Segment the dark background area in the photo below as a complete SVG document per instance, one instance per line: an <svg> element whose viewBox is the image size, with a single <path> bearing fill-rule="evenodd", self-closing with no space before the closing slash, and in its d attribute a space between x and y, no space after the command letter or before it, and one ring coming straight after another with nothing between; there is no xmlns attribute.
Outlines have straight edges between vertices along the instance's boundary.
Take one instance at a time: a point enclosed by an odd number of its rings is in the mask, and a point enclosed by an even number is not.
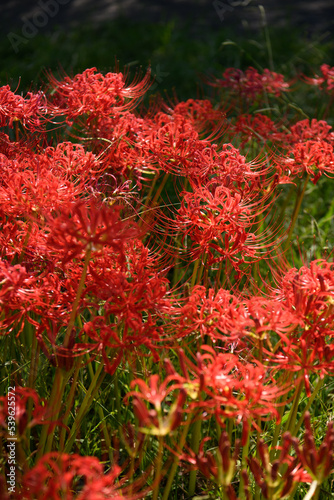
<svg viewBox="0 0 334 500"><path fill-rule="evenodd" d="M81 23L101 24L121 17L133 20L137 22L162 22L177 18L181 20L192 20L195 29L208 28L219 29L224 21L240 31L241 25L248 26L252 29L258 29L261 24L261 17L258 6L262 5L265 10L269 24L278 27L285 27L289 25L293 28L302 27L311 32L323 30L334 31L334 0L294 0L262 0L229 0L218 2L203 0L162 0L158 1L140 0L43 0L36 1L26 0L6 0L1 3L1 31L20 30L23 20L31 18L41 10L41 5L57 3L59 7L58 13L51 18L46 28L50 30L56 25L71 29ZM217 9L223 14L224 20L217 13Z"/></svg>

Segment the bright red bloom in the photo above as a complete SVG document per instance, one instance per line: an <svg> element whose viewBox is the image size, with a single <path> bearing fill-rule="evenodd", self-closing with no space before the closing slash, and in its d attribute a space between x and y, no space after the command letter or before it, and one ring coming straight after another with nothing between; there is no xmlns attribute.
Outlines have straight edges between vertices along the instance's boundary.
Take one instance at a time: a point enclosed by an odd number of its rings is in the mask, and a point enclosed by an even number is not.
<svg viewBox="0 0 334 500"><path fill-rule="evenodd" d="M256 211L258 204L249 197L243 198L240 194L220 185L213 181L204 187L193 186L193 192L181 192L182 200L177 215L177 225L183 233L183 238L189 236L193 242L189 252L193 260L205 255L208 255L208 264L228 259L237 270L247 257L256 258L256 252L261 246L259 237L250 232L256 217L266 208L262 207Z"/></svg>
<svg viewBox="0 0 334 500"><path fill-rule="evenodd" d="M237 356L232 354L216 354L213 349L205 346L207 353L202 355L202 368L204 376L204 387L207 397L200 406L207 408L216 413L217 417L237 417L241 420L251 420L256 417L263 418L274 418L279 419L277 408L278 397L287 392L288 388L279 386L267 373L267 368L257 361L249 362L241 362Z"/></svg>
<svg viewBox="0 0 334 500"><path fill-rule="evenodd" d="M334 283L334 264L322 259L311 261L309 267L303 265L299 270L295 268L287 270L281 280L279 287L276 291L278 299L287 307L306 324L310 325L316 323L323 328L327 324L329 328L332 324L327 322L333 317Z"/></svg>
<svg viewBox="0 0 334 500"><path fill-rule="evenodd" d="M123 222L119 217L119 207L95 206L88 208L84 201L80 201L67 207L59 216L49 220L50 233L48 238L47 245L50 250L61 252L63 264L79 256L82 256L83 252L88 251L96 252L108 247L121 256L124 255L124 248L125 242L137 236L139 232L133 223Z"/></svg>
<svg viewBox="0 0 334 500"><path fill-rule="evenodd" d="M26 319L36 326L36 322L30 318L29 312L38 309L42 293L39 281L35 273L27 272L26 268L20 265L11 266L6 262L0 260L0 309L2 318L0 322L0 330L8 334L12 331L14 326L19 326L18 335L24 326L24 319Z"/></svg>
<svg viewBox="0 0 334 500"><path fill-rule="evenodd" d="M328 176L334 173L334 152L333 145L323 140L307 140L309 141L295 143L290 150L290 156L293 158L286 158L279 161L279 165L292 176L302 176L305 172L310 175L311 180L315 184L323 173Z"/></svg>
<svg viewBox="0 0 334 500"><path fill-rule="evenodd" d="M282 279L280 286L276 291L277 297L296 319L292 321L290 331L276 331L281 338L280 347L273 355L269 355L272 365L276 365L278 369L282 369L299 374L303 377L308 396L310 396L310 386L309 377L313 372L323 377L328 373L333 373L334 367L334 339L333 335L334 327L334 310L333 306L334 288L334 277L333 264L323 260L311 261L309 268L304 266L298 270L294 269L287 271Z"/></svg>
<svg viewBox="0 0 334 500"><path fill-rule="evenodd" d="M22 485L19 489L17 499L24 500L103 500L111 499L116 500L133 500L142 498L148 493L142 490L143 483L138 481L130 486L125 485L126 479L119 477L122 471L119 466L113 464L110 471L105 474L103 466L96 457L61 454L55 452L44 455L33 469L23 476Z"/></svg>
<svg viewBox="0 0 334 500"><path fill-rule="evenodd" d="M99 116L97 124L92 124L92 135L97 138L94 142L94 148L98 150L103 150L101 157L101 163L105 166L106 174L116 177L118 182L124 182L124 179L135 181L139 189L142 187L142 182L146 180L148 175L153 174L159 169L155 157L150 150L149 145L152 129L155 125L150 117L141 118L132 113L126 111L110 117Z"/></svg>
<svg viewBox="0 0 334 500"><path fill-rule="evenodd" d="M45 94L41 92L34 94L30 92L28 93L26 98L15 94L10 89L9 85L0 87L0 127L6 126L13 127L14 121L20 121L26 127L34 129L40 125L40 118L46 111L46 101Z"/></svg>
<svg viewBox="0 0 334 500"><path fill-rule="evenodd" d="M251 189L255 188L255 182L259 177L258 172L254 170L254 166L251 162L246 162L246 158L240 152L240 151L231 144L224 144L214 159L210 172L212 178L216 178L226 186L227 188L240 190L244 193Z"/></svg>
<svg viewBox="0 0 334 500"><path fill-rule="evenodd" d="M285 136L287 140L291 143L296 143L298 142L303 143L307 141L325 141L333 145L334 139L334 133L331 126L324 120L318 120L314 119L310 120L306 119L298 122L290 127L290 133Z"/></svg>
<svg viewBox="0 0 334 500"><path fill-rule="evenodd" d="M124 254L122 259L113 253L104 251L101 255L95 256L89 267L86 283L86 287L82 301L82 305L94 311L99 311L99 315L83 327L91 342L87 346L95 353L102 353L106 371L112 374L123 360L140 356L153 355L155 360L159 359L158 350L160 344L165 345L167 336L160 321L169 309L169 300L166 296L168 282L159 272L157 268L157 260L141 242L135 239L123 245Z"/></svg>
<svg viewBox="0 0 334 500"><path fill-rule="evenodd" d="M192 335L196 336L200 335L202 340L207 336L214 340L223 340L226 350L231 350L233 342L240 339L239 331L242 331L242 322L238 320L238 331L235 331L232 326L236 323L234 319L238 313L238 309L242 307L240 299L228 290L220 289L217 293L212 289L207 290L202 286L195 286L191 291L189 296L181 306L180 309L175 311L176 317L179 321L179 326L176 331L174 322L171 326L172 331L175 331L174 335L182 337Z"/></svg>
<svg viewBox="0 0 334 500"><path fill-rule="evenodd" d="M8 216L17 217L19 216L27 218L39 219L58 209L64 204L72 203L82 192L82 185L76 186L71 182L55 175L52 171L43 169L40 173L34 172L32 168L26 169L21 168L19 172L12 171L10 175L3 175L2 180L2 186L0 186L0 211ZM34 163L33 158L30 163Z"/></svg>
<svg viewBox="0 0 334 500"><path fill-rule="evenodd" d="M148 146L153 156L155 162L159 165L162 170L180 175L193 177L200 172L203 168L197 160L197 156L207 147L210 146L210 142L199 139L199 134L194 127L193 122L180 114L174 114L172 117L163 113L159 113L156 117L156 126L152 128Z"/></svg>
<svg viewBox="0 0 334 500"><path fill-rule="evenodd" d="M179 325L176 331L174 322L171 327L179 337L194 335L196 339L200 334L203 341L207 335L221 351L233 352L243 352L245 348L254 347L258 350L260 341L270 352L273 348L271 343L273 332L285 334L298 325L298 319L289 309L273 298L255 296L247 299L237 295L228 290L220 289L217 293L212 289L207 290L201 286L196 286L191 291L190 295L181 306L179 310L174 313Z"/></svg>
<svg viewBox="0 0 334 500"><path fill-rule="evenodd" d="M183 373L187 371L192 374L192 381L186 374L183 384L187 391L187 387L193 388L191 397L195 400L189 404L191 409L203 409L208 416L214 414L219 424L223 426L226 418L237 418L238 422L242 421L246 430L249 421L256 426L254 419L260 418L265 420L271 418L279 419L279 415L277 410L279 397L288 392L289 386L279 385L270 375L267 368L257 360L250 362L241 361L238 356L230 353L218 353L212 348L204 344L203 348L204 354L197 353L195 363L184 356L179 357Z"/></svg>
<svg viewBox="0 0 334 500"><path fill-rule="evenodd" d="M58 80L52 75L49 76L50 85L53 90L52 97L53 113L65 115L68 122L86 114L88 123L100 116L109 116L116 112L128 110L136 106L138 99L148 90L150 83L150 76L148 72L141 82L135 82L127 86L123 73L107 73L105 76L97 72L97 68L89 68L82 73L76 75L72 78L65 76L62 80Z"/></svg>
<svg viewBox="0 0 334 500"><path fill-rule="evenodd" d="M181 115L191 121L198 132L210 132L218 127L221 128L223 124L226 125L226 115L219 109L214 109L213 104L207 100L200 100L188 99L187 101L176 104L173 110L173 115Z"/></svg>

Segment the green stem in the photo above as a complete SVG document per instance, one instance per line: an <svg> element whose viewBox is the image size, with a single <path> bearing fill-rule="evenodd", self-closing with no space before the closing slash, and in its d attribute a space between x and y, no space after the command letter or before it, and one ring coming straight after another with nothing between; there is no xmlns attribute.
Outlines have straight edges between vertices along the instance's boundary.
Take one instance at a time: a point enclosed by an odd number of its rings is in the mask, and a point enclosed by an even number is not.
<svg viewBox="0 0 334 500"><path fill-rule="evenodd" d="M108 452L110 460L112 460L112 454L111 449L112 449L110 437L105 420L105 416L102 408L99 404L98 407L98 411L100 419L103 434L106 444L108 448ZM88 368L90 375L91 381L93 380L94 376L94 372L91 361L88 364ZM88 361L89 359L89 355L87 352L86 357Z"/></svg>
<svg viewBox="0 0 334 500"><path fill-rule="evenodd" d="M311 406L315 398L322 387L324 383L324 377L323 379L319 378L318 382L311 396L308 400L308 402L304 409L300 418L294 429L293 433L291 433L295 436L296 436L304 420L304 416Z"/></svg>
<svg viewBox="0 0 334 500"><path fill-rule="evenodd" d="M221 278L223 267L223 261L221 261L219 265L219 268L216 275L215 284L215 292L217 293L219 288L221 287Z"/></svg>
<svg viewBox="0 0 334 500"><path fill-rule="evenodd" d="M152 194L155 187L157 181L160 175L161 174L157 173L154 178L152 182L151 186L146 198L144 208L146 208L151 199Z"/></svg>
<svg viewBox="0 0 334 500"><path fill-rule="evenodd" d="M40 347L37 341L36 335L33 335L32 339L31 356L30 370L28 382L28 388L34 388L37 376L38 363L39 359ZM27 421L30 422L32 413L33 403L33 399L29 397L27 405ZM30 448L30 441L31 427L28 426L26 430L27 449L29 454Z"/></svg>
<svg viewBox="0 0 334 500"><path fill-rule="evenodd" d="M179 464L179 458L176 454L170 471L168 476L168 480L162 497L162 500L167 500L170 492L175 475ZM179 441L178 446L181 452L185 443L191 422L191 417L189 414L188 420L185 426L182 434Z"/></svg>
<svg viewBox="0 0 334 500"><path fill-rule="evenodd" d="M157 177L154 180L152 186L148 195L145 201L145 203L143 209L140 213L145 213L149 203L151 207L154 208L166 183L170 173L166 173L163 178L158 188L152 201L150 199L154 187L156 183ZM144 220L144 217L139 223L139 227L143 224Z"/></svg>
<svg viewBox="0 0 334 500"><path fill-rule="evenodd" d="M272 49L271 44L268 27L265 11L264 7L261 5L259 5L259 9L261 14L263 24L264 32L267 48L268 53L269 67L272 72L274 70L273 57Z"/></svg>
<svg viewBox="0 0 334 500"><path fill-rule="evenodd" d="M72 375L73 369L69 372L66 372L59 368L57 368L53 384L51 393L48 404L52 411L52 420L56 420L59 416L64 391L67 383L71 375ZM41 458L44 454L51 450L54 433L54 429L49 433L50 423L43 426L40 439L40 442L37 454L37 459Z"/></svg>
<svg viewBox="0 0 334 500"><path fill-rule="evenodd" d="M121 415L121 400L120 398L119 387L118 372L116 371L114 375L114 390L116 409L119 416Z"/></svg>
<svg viewBox="0 0 334 500"><path fill-rule="evenodd" d="M305 180L302 190L300 190L300 185L298 191L295 205L293 213L292 221L290 226L287 239L285 243L285 249L288 249L291 239L292 235L297 219L307 186L310 177L309 173Z"/></svg>
<svg viewBox="0 0 334 500"><path fill-rule="evenodd" d="M293 402L286 425L285 432L287 431L291 433L292 435L293 424L296 419L298 408L300 397L303 387L303 380L300 380L299 384L298 385L297 390L295 394Z"/></svg>
<svg viewBox="0 0 334 500"><path fill-rule="evenodd" d="M76 297L72 306L71 314L70 318L65 334L64 342L63 343L63 347L67 348L70 342L72 330L74 325L75 320L80 299L83 291L87 273L89 263L91 255L91 247L86 252L84 264L80 280L77 291Z"/></svg>
<svg viewBox="0 0 334 500"><path fill-rule="evenodd" d="M193 431L191 441L191 448L195 454L197 454L199 449L199 445L201 436L201 430L202 420L200 417L194 422L193 427ZM197 470L192 470L191 469L189 478L188 495L190 497L194 495L196 487Z"/></svg>
<svg viewBox="0 0 334 500"><path fill-rule="evenodd" d="M248 465L246 460L248 456L249 451L250 437L250 431L249 431L247 436L247 440L245 445L243 446L240 470L247 469ZM241 474L240 476L239 489L239 497L241 498L245 498L244 482Z"/></svg>
<svg viewBox="0 0 334 500"><path fill-rule="evenodd" d="M69 453L72 447L78 432L83 419L85 415L88 411L100 388L101 384L105 377L106 372L102 373L104 366L102 362L98 368L96 372L79 410L72 427L65 447L65 453Z"/></svg>
<svg viewBox="0 0 334 500"><path fill-rule="evenodd" d="M277 452L276 448L279 437L281 433L282 427L282 418L284 414L286 406L286 402L288 398L288 393L286 393L283 397L279 409L278 407L279 418L280 424L276 424L273 438L271 442L270 459L272 461L273 461L275 457Z"/></svg>
<svg viewBox="0 0 334 500"><path fill-rule="evenodd" d="M163 438L161 435L159 438L159 444L158 453L156 461L156 467L154 483L154 487L152 500L158 500L160 482L161 480L162 461L163 443Z"/></svg>
<svg viewBox="0 0 334 500"><path fill-rule="evenodd" d="M205 255L201 263L201 265L198 273L197 280L197 284L199 285L202 278L203 272L205 268L206 263L207 255Z"/></svg>
<svg viewBox="0 0 334 500"><path fill-rule="evenodd" d="M197 276L198 268L200 263L200 259L197 259L195 262L195 263L192 275L191 283L191 287L192 289L195 285Z"/></svg>
<svg viewBox="0 0 334 500"><path fill-rule="evenodd" d="M63 423L66 427L70 413L70 411L73 405L75 395L77 387L77 382L80 369L80 362L77 362L74 373L72 382L71 383L71 387L70 392L66 400L67 409L66 413L63 418ZM66 434L66 432L67 428L63 427L61 432L60 439L59 450L62 451L64 450Z"/></svg>
<svg viewBox="0 0 334 500"><path fill-rule="evenodd" d="M152 201L151 206L155 206L165 185L169 176L169 175L168 171L164 176L158 188Z"/></svg>

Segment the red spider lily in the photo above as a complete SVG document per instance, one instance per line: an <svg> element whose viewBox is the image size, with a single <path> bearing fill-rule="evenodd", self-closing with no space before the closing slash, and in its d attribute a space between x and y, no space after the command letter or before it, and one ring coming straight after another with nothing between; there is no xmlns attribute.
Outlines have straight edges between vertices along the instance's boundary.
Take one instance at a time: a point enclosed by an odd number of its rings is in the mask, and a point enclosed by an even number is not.
<svg viewBox="0 0 334 500"><path fill-rule="evenodd" d="M157 260L139 240L134 239L124 245L125 260L117 260L114 255L105 254L98 257L89 265L89 272L86 282L85 300L90 306L95 302L100 310L103 302L103 312L106 317L113 315L120 321L124 321L127 325L135 331L137 327L143 323L143 314L148 315L148 319L162 311L168 309L168 301L164 298L167 291L168 280L160 275L157 266Z"/></svg>
<svg viewBox="0 0 334 500"><path fill-rule="evenodd" d="M318 86L322 89L328 92L332 91L334 87L334 68L329 66L328 64L323 64L320 68L322 75L322 76L315 75L313 78L308 77L304 77L304 80L309 84Z"/></svg>
<svg viewBox="0 0 334 500"><path fill-rule="evenodd" d="M51 73L49 76L50 87L53 89L52 94L52 111L56 114L65 114L67 123L83 115L88 115L88 123L100 116L109 116L116 112L129 110L136 106L139 98L147 91L150 85L150 76L148 72L141 82L134 82L127 87L123 73L107 73L105 76L97 72L97 68L89 68L82 73L75 75L72 79L68 76L64 76L62 80L57 80Z"/></svg>
<svg viewBox="0 0 334 500"><path fill-rule="evenodd" d="M99 156L107 174L115 176L118 182L122 182L126 179L135 181L139 189L143 188L141 183L147 181L147 177L159 170L156 163L156 159L149 148L149 140L154 124L148 117L141 118L129 112L125 112L112 117L99 117L98 122L93 132L94 140L94 148L103 151Z"/></svg>
<svg viewBox="0 0 334 500"><path fill-rule="evenodd" d="M35 176L35 183L42 182L44 176L51 175L65 183L71 181L73 185L72 189L79 184L83 192L88 183L92 184L95 177L102 174L105 168L100 160L93 153L85 151L82 145L66 142L59 142L56 147L46 147L43 151L39 146L38 153L34 153L32 146L28 148L18 143L11 143L12 149L3 154L0 154L0 163L2 167L1 174L1 181L5 185L13 173L23 175L28 171Z"/></svg>
<svg viewBox="0 0 334 500"><path fill-rule="evenodd" d="M100 176L95 185L89 188L92 194L92 196L98 199L101 199L110 206L114 204L124 207L127 205L132 207L133 200L137 199L138 193L134 190L140 186L131 187L132 182L128 180L122 183L118 183L116 176L112 174L106 173Z"/></svg>
<svg viewBox="0 0 334 500"><path fill-rule="evenodd" d="M42 294L40 285L35 275L26 271L25 267L18 265L11 266L6 262L0 260L0 306L2 318L0 322L0 329L9 334L14 326L19 326L18 335L24 326L24 318L33 324L37 324L30 318L29 311L37 310L35 305L39 303Z"/></svg>
<svg viewBox="0 0 334 500"><path fill-rule="evenodd" d="M143 481L134 482L131 486L125 484L127 478L120 478L121 468L113 464L110 471L105 474L103 465L95 457L52 453L48 453L42 457L34 468L23 476L22 486L19 490L17 498L24 500L61 500L65 498L69 500L101 500L113 498L115 500L133 500L142 498L148 493L142 490Z"/></svg>
<svg viewBox="0 0 334 500"><path fill-rule="evenodd" d="M125 242L134 237L138 236L139 232L132 223L121 221L119 217L119 208L114 206L111 208L104 206L93 206L89 209L84 201L80 201L70 205L59 216L48 220L48 224L50 228L50 233L48 237L47 245L50 250L56 251L60 251L62 256L62 263L64 264L88 251L96 252L108 247L120 256L124 256L124 248Z"/></svg>
<svg viewBox="0 0 334 500"><path fill-rule="evenodd" d="M243 199L241 195L211 181L206 187L193 187L194 192L183 192L181 204L177 217L177 224L183 233L183 239L189 235L193 243L189 253L194 261L205 254L208 258L208 265L228 259L237 270L246 258L256 259L256 250L260 248L261 244L258 237L252 232L246 231L253 226L256 217L266 209L264 207L258 208L258 204L249 198Z"/></svg>
<svg viewBox="0 0 334 500"><path fill-rule="evenodd" d="M35 129L40 126L40 117L43 116L47 109L45 94L41 92L34 94L30 92L28 93L26 98L15 94L10 89L9 84L0 88L0 127L6 126L13 127L14 121L20 121L25 126L31 129Z"/></svg>
<svg viewBox="0 0 334 500"><path fill-rule="evenodd" d="M10 262L14 265L18 262L25 266L28 271L39 269L40 270L52 267L51 261L47 258L44 252L46 236L37 223L30 221L21 220L17 218L6 217L5 214L0 214L2 229L0 235L0 258L5 261Z"/></svg>
<svg viewBox="0 0 334 500"><path fill-rule="evenodd" d="M257 296L246 299L227 290L221 289L216 293L213 289L206 290L203 286L195 286L189 296L181 306L179 311L171 311L179 325L176 335L181 337L191 335L201 335L202 341L207 336L214 341L216 346L219 345L219 349L235 352L242 350L247 345L259 347L259 341L263 342L272 351L271 337L273 332L283 334L295 329L299 322L294 313L274 299ZM171 326L175 330L175 323Z"/></svg>
<svg viewBox="0 0 334 500"><path fill-rule="evenodd" d="M26 388L17 386L15 389L15 413L16 431L19 435L23 435L27 428L31 428L37 425L50 424L51 422L54 426L60 422L52 421L52 408L48 407L47 402L39 397L37 393L34 389ZM6 436L8 416L13 416L14 407L9 404L8 397L0 397L0 433L4 437ZM30 418L28 422L28 401L33 400L33 407Z"/></svg>
<svg viewBox="0 0 334 500"><path fill-rule="evenodd" d="M291 372L302 372L304 379L307 395L310 396L309 374L318 373L322 378L325 374L333 372L334 364L334 356L333 333L334 322L333 293L334 289L333 264L322 260L311 261L310 267L303 266L300 270L290 269L282 279L279 287L275 292L277 297L295 318L291 323L291 330L277 331L281 339L279 349L276 350L275 355L269 355L273 364Z"/></svg>
<svg viewBox="0 0 334 500"><path fill-rule="evenodd" d="M226 431L222 431L217 448L213 451L205 451L203 446L212 438L204 438L200 444L198 453L194 453L191 449L188 454L182 454L181 459L191 464L193 468L200 471L206 478L214 481L217 486L222 486L230 499L237 499L231 483L236 473L236 467L240 449L240 441L236 439L234 450L231 450L231 443L228 435Z"/></svg>
<svg viewBox="0 0 334 500"><path fill-rule="evenodd" d="M243 330L242 322L238 321L238 331L236 332L233 327L236 322L234 318L238 313L239 307L242 307L240 300L228 290L220 289L217 293L212 289L207 290L202 286L195 286L191 291L189 296L181 306L179 310L175 312L176 318L179 318L179 327L174 334L181 337L193 334L201 336L202 340L207 336L214 340L220 339L225 341L224 345L227 350L231 349L234 342L240 339L239 332ZM172 327L175 332L174 323Z"/></svg>
<svg viewBox="0 0 334 500"><path fill-rule="evenodd" d="M138 324L132 332L126 324L122 330L119 324L111 324L107 322L105 317L96 317L93 321L85 323L84 332L92 342L87 344L83 344L82 348L98 353L102 352L105 371L112 376L123 360L132 360L140 356L153 356L155 362L159 362L158 348L163 339L163 332L161 327L156 326L155 322L147 321L146 323Z"/></svg>
<svg viewBox="0 0 334 500"><path fill-rule="evenodd" d="M22 172L13 172L7 179L3 179L3 186L0 186L0 211L11 217L23 216L26 218L43 219L49 213L58 209L63 205L67 205L75 200L82 192L82 185L76 186L72 183L54 175L51 171L43 171L38 176L32 171L26 170Z"/></svg>
<svg viewBox="0 0 334 500"><path fill-rule="evenodd" d="M258 457L251 457L247 459L248 464L256 483L260 488L264 498L270 500L290 498L294 491L297 482L301 482L308 481L309 477L301 473L300 469L301 465L300 460L296 457L293 458L290 454L291 443L292 439L289 433L284 433L279 455L275 460L271 461L269 455L268 446L261 438L257 444Z"/></svg>
<svg viewBox="0 0 334 500"><path fill-rule="evenodd" d="M299 142L303 143L310 140L313 141L325 141L333 144L334 140L334 133L331 126L324 120L309 119L305 119L298 122L290 127L290 133L285 135L285 139L291 143L295 143Z"/></svg>
<svg viewBox="0 0 334 500"><path fill-rule="evenodd" d="M275 95L276 97L280 96L282 92L286 92L290 87L289 83L284 81L284 76L264 68L262 75L254 68L250 67L245 72L235 68L230 68L226 69L221 80L218 79L210 85L221 88L229 88L235 93L250 99L254 100L261 95L265 93Z"/></svg>
<svg viewBox="0 0 334 500"><path fill-rule="evenodd" d="M290 174L294 176L301 176L306 172L309 174L311 179L314 184L318 181L322 174L328 175L334 173L334 156L333 145L323 140L307 140L309 141L295 143L292 147L289 154L293 157L280 160L279 163L283 169L288 169Z"/></svg>
<svg viewBox="0 0 334 500"><path fill-rule="evenodd" d="M234 139L235 134L240 134L241 138L240 147L244 147L247 143L255 141L265 145L269 142L276 143L280 143L282 139L276 123L265 115L259 114L253 115L245 114L237 116L236 122L232 125L230 133Z"/></svg>
<svg viewBox="0 0 334 500"><path fill-rule="evenodd" d="M49 168L54 174L63 179L69 180L75 185L80 184L83 191L88 190L87 185L94 185L94 181L104 172L105 167L97 156L90 152L85 150L83 146L79 144L74 144L70 142L61 142L55 147L47 147L40 157L40 164L44 162L45 168Z"/></svg>
<svg viewBox="0 0 334 500"><path fill-rule="evenodd" d="M187 101L177 103L172 111L173 115L180 115L191 121L198 132L203 132L217 128L218 124L221 128L222 122L225 123L226 117L224 113L219 109L214 109L213 104L207 100L188 99Z"/></svg>
<svg viewBox="0 0 334 500"><path fill-rule="evenodd" d="M322 259L311 261L309 267L303 266L298 270L294 268L287 270L282 278L278 289L274 292L277 298L281 301L301 319L307 325L318 324L324 328L326 324L330 327L334 312L333 304L334 290L334 264Z"/></svg>
<svg viewBox="0 0 334 500"><path fill-rule="evenodd" d="M204 379L204 390L207 398L199 404L210 413L214 412L217 419L234 416L241 420L250 421L255 418L275 418L279 420L277 409L279 397L288 391L289 387L279 385L268 375L266 367L256 360L251 363L240 361L237 355L229 354L216 354L214 350L207 346L203 346L207 354L201 354L202 372Z"/></svg>
<svg viewBox="0 0 334 500"><path fill-rule="evenodd" d="M179 175L194 177L195 172L201 171L202 168L196 160L196 155L211 144L209 141L200 140L198 133L193 126L192 122L181 115L176 114L171 117L160 113L156 118L157 126L153 128L149 141L149 149L160 168L167 172L172 172Z"/></svg>
<svg viewBox="0 0 334 500"><path fill-rule="evenodd" d="M301 445L296 438L291 438L291 442L296 452L298 458L313 480L316 480L319 486L329 476L334 473L334 428L333 421L329 421L326 434L319 448L317 450L315 443L314 434L311 428L309 412L306 412L304 418L305 428L304 443Z"/></svg>
<svg viewBox="0 0 334 500"><path fill-rule="evenodd" d="M235 189L243 194L250 192L254 193L259 188L258 184L260 179L263 179L266 172L262 171L261 164L258 170L255 169L255 163L247 162L245 157L241 155L239 150L230 144L224 144L218 154L213 159L210 170L211 178L215 178L225 186L230 189ZM262 188L266 187L265 186L263 181Z"/></svg>
<svg viewBox="0 0 334 500"><path fill-rule="evenodd" d="M279 369L297 373L302 371L307 397L311 396L309 377L312 373L317 373L322 379L326 374L334 372L334 350L332 330L327 330L314 333L312 332L307 332L304 338L296 338L291 335L287 336L280 334L281 339L279 351L278 349L274 355L269 354L268 357L271 361L273 368L276 364Z"/></svg>
<svg viewBox="0 0 334 500"><path fill-rule="evenodd" d="M86 153L81 146L68 143L60 143L55 149L49 147L39 154L23 151L12 159L8 159L4 155L0 155L1 171L0 196L0 211L7 217L24 217L25 219L43 222L45 217L63 207L74 202L86 192L95 184L94 175L100 174L103 170L98 161L92 153Z"/></svg>
<svg viewBox="0 0 334 500"><path fill-rule="evenodd" d="M82 271L82 266L72 266L71 270L66 273L71 275L64 278L58 268L44 260L38 261L29 249L24 265L10 265L5 261L0 261L0 309L2 313L0 324L0 330L7 335L13 331L19 335L27 322L33 325L39 333L45 327L50 343L55 346L57 334L51 335L51 324L57 325L56 332L67 324L71 305L74 300Z"/></svg>
<svg viewBox="0 0 334 500"><path fill-rule="evenodd" d="M288 392L289 386L281 386L268 375L268 369L256 359L251 362L240 361L238 356L231 354L217 354L213 348L205 345L201 348L206 352L203 354L197 353L195 363L185 357L183 353L180 354L180 363L184 375L180 382L187 391L189 386L189 393L194 401L190 403L188 412L201 407L208 416L214 414L219 424L224 426L223 419L237 417L238 421L244 421L244 435L248 432L247 427L249 421L256 427L255 418L267 419L275 417L279 421L279 415L277 410L279 397ZM170 365L168 373L172 373ZM192 373L192 379L188 374ZM242 442L246 441L244 436Z"/></svg>
<svg viewBox="0 0 334 500"><path fill-rule="evenodd" d="M10 164L13 169L13 163L9 160L13 160L31 156L31 152L32 148L36 145L36 141L34 136L30 135L29 140L26 138L17 142L11 141L8 135L0 131L0 161L1 169L6 170L8 164Z"/></svg>
<svg viewBox="0 0 334 500"><path fill-rule="evenodd" d="M179 426L182 420L183 408L187 395L186 390L180 388L178 383L169 384L176 381L174 375L167 376L163 382L159 384L159 375L153 375L149 377L148 385L143 379L136 379L131 384L131 388L138 386L138 390L129 392L126 396L126 400L133 396L133 403L134 411L137 418L138 418L141 432L158 436L163 436L167 435ZM176 390L175 389L179 390L177 398L171 406L167 415L165 407L167 402L166 397ZM148 410L143 400L154 406L154 409ZM165 403L164 410L161 403Z"/></svg>
<svg viewBox="0 0 334 500"><path fill-rule="evenodd" d="M106 251L95 255L89 265L83 294L79 303L79 310L89 309L92 319L83 326L81 342L72 347L72 357L79 355L85 350L95 356L102 354L106 371L112 375L120 363L129 357L154 355L155 361L159 359L158 351L161 344L165 345L168 340L159 319L169 310L169 300L165 297L167 288L167 280L161 276L155 268L156 260L139 240L134 240L124 243L122 255ZM66 279L61 280L62 300L58 302L60 318L54 314L55 310L49 315L47 310L39 332L55 351L58 357L63 355L55 345L59 331L66 319L66 312L63 306L67 303L73 303L77 283L82 272L81 265L76 264L65 270ZM53 324L54 332L50 331L50 324Z"/></svg>

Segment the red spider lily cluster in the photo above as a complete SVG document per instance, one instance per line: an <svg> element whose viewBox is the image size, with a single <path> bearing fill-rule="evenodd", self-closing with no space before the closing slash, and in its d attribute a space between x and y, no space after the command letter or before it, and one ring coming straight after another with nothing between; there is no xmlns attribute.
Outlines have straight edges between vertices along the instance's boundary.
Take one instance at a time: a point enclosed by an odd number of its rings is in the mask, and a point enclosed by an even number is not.
<svg viewBox="0 0 334 500"><path fill-rule="evenodd" d="M255 107L266 101L284 107L293 94L294 84L273 71L229 68L212 85L218 94L213 98L168 104L160 101L145 109L140 103L151 83L149 74L130 83L121 72L101 74L93 67L76 76L57 79L50 74L47 91L21 97L8 86L0 87L0 341L3 365L1 369L0 432L3 453L0 494L5 500L92 499L184 498L204 493L206 498L254 499L317 498L332 491L334 472L333 402L330 395L334 366L334 266L332 254L301 259L292 241L305 190L331 178L334 171L334 132L329 122L319 117L301 120L285 108L279 118ZM301 77L301 85L317 85L324 95L332 90L333 68L323 64L321 77ZM15 487L8 484L12 456L13 428L15 432ZM326 403L329 415L322 413Z"/></svg>

